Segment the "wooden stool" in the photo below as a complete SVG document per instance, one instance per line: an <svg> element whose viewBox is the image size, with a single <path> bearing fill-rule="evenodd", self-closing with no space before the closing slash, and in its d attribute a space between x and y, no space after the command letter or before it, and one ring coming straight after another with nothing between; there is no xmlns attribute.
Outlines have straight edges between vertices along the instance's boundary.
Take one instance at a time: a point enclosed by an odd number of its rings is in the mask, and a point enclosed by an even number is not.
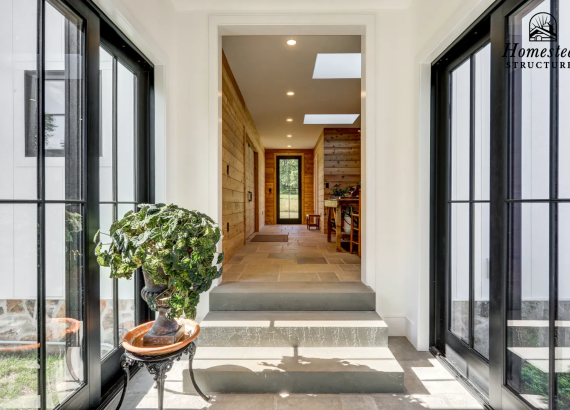
<svg viewBox="0 0 570 410"><path fill-rule="evenodd" d="M320 215L316 214L307 214L306 219L307 228L309 231L311 227L317 227L318 230L320 230Z"/></svg>

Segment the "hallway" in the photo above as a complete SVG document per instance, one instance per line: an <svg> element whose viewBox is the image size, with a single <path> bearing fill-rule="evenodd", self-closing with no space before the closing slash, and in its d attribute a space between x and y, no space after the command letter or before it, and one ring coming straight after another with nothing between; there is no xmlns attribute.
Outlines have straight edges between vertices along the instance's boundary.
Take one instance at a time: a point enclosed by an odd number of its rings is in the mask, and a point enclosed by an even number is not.
<svg viewBox="0 0 570 410"><path fill-rule="evenodd" d="M247 243L233 256L224 264L223 282L359 282L361 278L361 259L355 254L351 255L347 252L335 252L335 242L327 242L327 235L315 230L308 231L305 225L266 225L257 233L248 238ZM261 234L275 235L280 234L288 234L288 242L251 242L255 235Z"/></svg>

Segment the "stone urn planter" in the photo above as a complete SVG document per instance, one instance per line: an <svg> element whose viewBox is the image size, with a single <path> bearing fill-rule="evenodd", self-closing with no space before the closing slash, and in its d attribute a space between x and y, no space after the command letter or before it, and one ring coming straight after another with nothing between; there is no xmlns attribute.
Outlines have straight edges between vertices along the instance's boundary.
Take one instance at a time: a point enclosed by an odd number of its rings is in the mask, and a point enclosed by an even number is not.
<svg viewBox="0 0 570 410"><path fill-rule="evenodd" d="M142 341L143 346L159 346L177 343L184 333L184 328L174 319L169 319L167 316L171 309L168 305L168 297L162 298L159 296L167 290L168 286L164 284L156 284L152 277L148 273L143 270L143 275L145 283L145 287L141 291L141 298L149 305L149 298L156 301L156 308L159 314L150 330L143 336ZM161 268L157 269L160 276L164 276L167 279Z"/></svg>

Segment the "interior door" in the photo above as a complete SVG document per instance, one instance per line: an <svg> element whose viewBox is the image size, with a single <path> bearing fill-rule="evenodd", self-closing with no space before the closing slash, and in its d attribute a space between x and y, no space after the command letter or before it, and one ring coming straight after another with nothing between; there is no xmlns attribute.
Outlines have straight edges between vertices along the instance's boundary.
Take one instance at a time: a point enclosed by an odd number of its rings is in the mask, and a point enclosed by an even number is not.
<svg viewBox="0 0 570 410"><path fill-rule="evenodd" d="M277 224L302 224L302 156L277 156L276 161L277 194L276 198Z"/></svg>

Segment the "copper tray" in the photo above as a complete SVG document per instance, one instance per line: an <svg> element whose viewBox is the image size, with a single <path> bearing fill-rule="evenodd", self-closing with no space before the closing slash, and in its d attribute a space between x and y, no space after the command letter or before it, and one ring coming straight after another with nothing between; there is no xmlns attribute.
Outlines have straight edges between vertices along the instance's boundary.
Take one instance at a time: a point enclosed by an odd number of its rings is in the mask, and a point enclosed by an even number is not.
<svg viewBox="0 0 570 410"><path fill-rule="evenodd" d="M154 321L148 322L138 326L126 333L122 340L122 346L128 351L137 354L152 356L162 355L174 352L182 349L196 339L200 332L200 327L197 322L189 319L178 319L178 324L185 326L185 332L179 342L170 345L147 347L143 347L142 342L142 338L150 329L154 323Z"/></svg>

